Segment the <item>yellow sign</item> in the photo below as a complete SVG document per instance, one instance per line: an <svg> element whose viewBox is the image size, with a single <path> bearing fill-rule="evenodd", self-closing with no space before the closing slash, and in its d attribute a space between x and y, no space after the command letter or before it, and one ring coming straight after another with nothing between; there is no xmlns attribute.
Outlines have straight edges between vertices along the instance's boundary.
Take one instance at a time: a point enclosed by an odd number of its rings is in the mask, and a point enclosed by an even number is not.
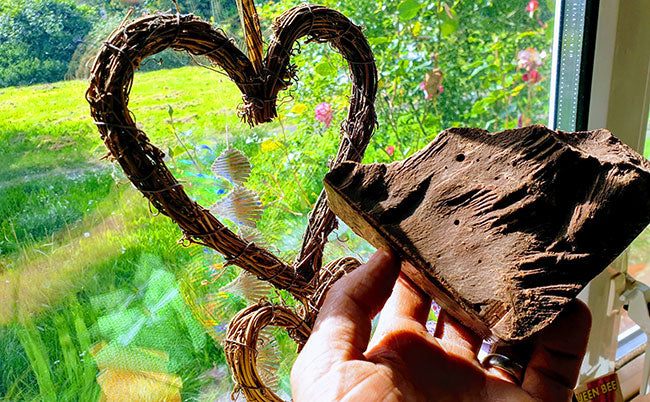
<svg viewBox="0 0 650 402"><path fill-rule="evenodd" d="M618 378L616 373L612 373L598 378L578 387L574 391L574 401L581 402L586 402L590 401L599 402L622 402L624 401L620 387Z"/></svg>

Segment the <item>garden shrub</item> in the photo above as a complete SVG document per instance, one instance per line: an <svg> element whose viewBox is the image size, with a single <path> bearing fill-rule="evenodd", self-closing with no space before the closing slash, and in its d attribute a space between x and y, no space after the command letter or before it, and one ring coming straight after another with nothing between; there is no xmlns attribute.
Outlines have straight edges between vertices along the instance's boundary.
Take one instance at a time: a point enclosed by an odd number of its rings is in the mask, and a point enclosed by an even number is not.
<svg viewBox="0 0 650 402"><path fill-rule="evenodd" d="M0 7L0 87L27 85L44 82L52 82L62 80L67 70L68 64L77 45L89 31L94 13L93 8L86 6L78 6L70 0L37 0L31 1L23 0L10 4L4 1Z"/></svg>
<svg viewBox="0 0 650 402"><path fill-rule="evenodd" d="M549 92L551 43L553 26L554 1L444 1L394 0L378 2L371 0L322 0L323 5L336 9L364 28L364 32L373 50L379 74L379 87L376 104L378 126L364 157L366 162L389 162L402 159L426 145L443 129L456 126L472 126L498 131L547 121ZM346 61L331 47L302 42L292 60L296 65L298 79L287 93L280 93L281 130L267 131L259 138L246 140L260 143L260 152L250 156L255 169L251 179L254 185L259 180L275 194L285 194L282 199L285 207L297 213L306 213L322 188L322 179L328 168L327 162L336 152L340 124L346 115L350 85ZM269 2L259 6L262 29L268 29L274 18L300 1L289 0L276 3ZM289 214L273 210L271 220L288 222L294 219ZM256 179L255 168L264 174L266 178ZM263 202L273 201L263 194Z"/></svg>

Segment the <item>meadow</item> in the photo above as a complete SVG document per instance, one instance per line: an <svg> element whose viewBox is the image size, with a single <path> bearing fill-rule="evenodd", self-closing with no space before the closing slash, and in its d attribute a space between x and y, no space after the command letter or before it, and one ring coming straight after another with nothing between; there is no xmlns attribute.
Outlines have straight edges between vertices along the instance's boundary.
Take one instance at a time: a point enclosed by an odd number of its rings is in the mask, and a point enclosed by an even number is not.
<svg viewBox="0 0 650 402"><path fill-rule="evenodd" d="M180 281L192 267L204 267L218 262L219 257L198 247L183 248L176 243L182 233L168 218L151 214L145 199L131 187L119 169L103 158L106 150L89 116L85 95L86 81L69 81L32 87L0 89L0 159L4 165L0 183L0 373L0 396L6 400L77 400L81 395L93 399L99 394L97 362L87 354L97 343L133 329L133 320L117 315L146 302L146 298L164 291L153 287L180 288ZM240 101L239 91L221 75L202 67L184 68L137 74L130 107L153 142L173 156L168 163L181 178L196 177L197 166L188 166L187 152L203 151L195 156L205 171L227 143L249 154L259 151L267 136L275 135L279 124L251 130L237 118L236 107ZM177 309L150 320L136 333L134 343L166 352L167 363L163 365L181 378L183 399L196 399L208 384L215 393L229 394L229 375L225 374L222 352L182 304ZM312 198L294 204L287 198L279 201L293 210L294 221L279 225L263 217L259 224L269 234L271 225L281 232L269 239L285 239L280 246L289 256L301 237L299 223L303 222ZM279 347L288 358L279 368L284 370L282 388L287 391L286 376L294 345L279 333ZM259 190L267 189L262 175L253 174L250 186ZM266 162L266 176L274 178L273 160L256 159L253 166ZM223 285L236 275L233 267L213 285ZM245 302L232 300L232 313ZM224 184L214 181L202 186L218 188ZM104 328L107 319L115 321L113 329ZM263 199L273 195L261 190ZM185 182L192 192L192 180Z"/></svg>

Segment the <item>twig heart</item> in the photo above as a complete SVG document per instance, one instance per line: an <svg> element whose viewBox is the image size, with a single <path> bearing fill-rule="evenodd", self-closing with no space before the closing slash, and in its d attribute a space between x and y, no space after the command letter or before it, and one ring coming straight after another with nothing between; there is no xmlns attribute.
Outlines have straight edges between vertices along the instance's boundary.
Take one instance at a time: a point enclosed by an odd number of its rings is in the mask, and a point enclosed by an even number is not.
<svg viewBox="0 0 650 402"><path fill-rule="evenodd" d="M312 211L299 254L293 263L284 262L267 250L243 239L224 226L210 211L192 200L164 163L164 153L150 142L145 133L136 126L134 117L127 106L135 72L144 58L169 48L208 58L222 69L242 92L241 116L250 126L270 121L277 116L276 106L278 93L290 86L295 78L296 68L290 61L296 41L304 36L310 41L330 44L347 60L351 75L352 87L347 118L341 123L341 142L336 156L331 163L332 168L345 161L360 162L376 125L374 104L377 87L377 72L372 52L359 27L337 11L321 6L305 4L289 9L275 20L266 56L262 59L262 41L252 0L244 0L244 21L249 58L220 30L192 15L168 14L146 16L117 28L104 43L91 70L90 85L86 95L95 122L112 158L119 163L128 178L158 211L174 220L183 232L183 242L200 244L215 249L225 257L228 263L236 265L279 288L288 290L305 307L299 315L284 307L261 303L239 313L230 324L224 349L240 388L250 400L280 400L261 381L255 367L255 348L259 331L268 324L282 326L300 343L305 341L318 308L329 286L342 275L358 266L360 262L348 257L334 261L321 271L323 249L331 232L336 226L336 218L327 205L325 193L321 193Z"/></svg>
<svg viewBox="0 0 650 402"><path fill-rule="evenodd" d="M214 63L221 67L242 92L243 104L241 111L244 119L251 125L268 122L277 116L276 105L278 93L292 84L296 67L290 64L293 46L298 39L306 36L311 41L328 43L338 50L348 62L351 73L352 87L348 116L341 126L342 134L341 143L332 167L343 161L360 161L376 124L374 105L377 83L377 75L372 52L360 29L340 13L325 7L313 5L300 5L289 10L276 19L266 55L259 75L247 56L220 30L192 15L154 15L141 18L114 31L100 51L91 72L91 83L87 93L92 115L111 156L118 162L130 180L158 210L178 223L187 240L213 248L223 254L230 263L240 266L281 289L287 289L299 298L308 297L313 290L309 284L321 266L322 250L328 236L335 226L335 218L327 206L323 192L313 210L300 255L294 264L287 264L257 245L248 243L228 229L206 209L191 200L163 162L164 153L150 143L145 133L136 127L135 120L127 106L134 73L144 58L170 48L208 57Z"/></svg>

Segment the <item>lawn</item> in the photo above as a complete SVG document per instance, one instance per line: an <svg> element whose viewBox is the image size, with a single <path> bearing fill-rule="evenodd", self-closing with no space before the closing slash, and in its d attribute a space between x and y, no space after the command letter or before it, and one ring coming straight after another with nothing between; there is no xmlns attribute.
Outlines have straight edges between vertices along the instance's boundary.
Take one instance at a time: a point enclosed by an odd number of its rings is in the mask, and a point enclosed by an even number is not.
<svg viewBox="0 0 650 402"><path fill-rule="evenodd" d="M167 217L152 215L144 198L132 188L119 170L102 157L107 153L91 120L84 96L87 85L85 81L71 81L30 87L0 89L0 157L4 169L0 179L0 373L0 400L94 400L117 377L134 387L180 392L184 399L229 394L231 385L220 347L212 340L184 303L182 290L210 267L219 265L220 257L199 247L183 248L176 243L182 233ZM238 90L224 76L204 68L190 67L136 74L130 107L140 126L155 144L172 156L167 163L202 203L214 202L214 189L225 185L213 178L196 178L229 143L242 150L253 162L253 174L248 185L258 192L267 207L259 226L279 251L289 259L297 248L307 213L319 190L320 182L313 178L326 169L325 159L313 173L288 175L301 192L281 188L292 160L276 136L292 136L290 120L251 129L240 121L235 110L241 99ZM276 332L277 350L283 357L280 366L280 392L288 392L287 374L294 355L292 342L284 335ZM163 383L176 385L170 388L143 382L143 374L152 371L169 373ZM223 313L223 321L245 304L244 297L231 294ZM210 286L217 288L235 277L236 268L229 268ZM335 145L335 132L319 136ZM278 222L280 214L289 217Z"/></svg>

